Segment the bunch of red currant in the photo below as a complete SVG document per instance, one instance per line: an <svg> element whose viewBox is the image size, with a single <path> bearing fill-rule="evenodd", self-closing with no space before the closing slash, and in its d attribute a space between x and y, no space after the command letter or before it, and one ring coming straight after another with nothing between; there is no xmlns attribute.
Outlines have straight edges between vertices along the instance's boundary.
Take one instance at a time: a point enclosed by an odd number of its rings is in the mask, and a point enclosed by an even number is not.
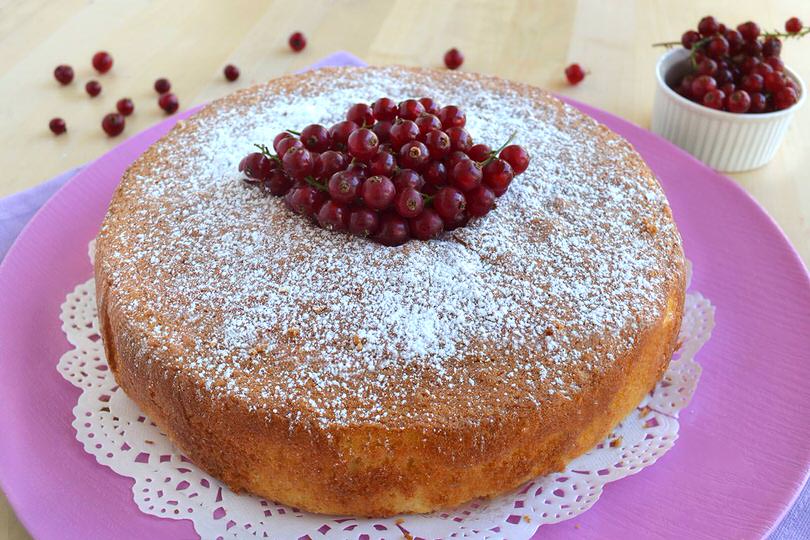
<svg viewBox="0 0 810 540"><path fill-rule="evenodd" d="M735 113L761 113L787 109L797 102L799 97L799 87L784 71L784 64L780 57L782 46L781 38L798 38L810 33L810 27L805 27L796 16L785 23L785 32L762 32L758 24L751 21L738 25L736 29L728 27L711 16L706 16L699 22L697 30L689 30L683 34L680 44L690 51L691 72L683 76L672 89L686 98L710 108ZM679 43L671 42L655 45L672 46Z"/></svg>
<svg viewBox="0 0 810 540"><path fill-rule="evenodd" d="M248 154L238 166L245 175L247 183L275 196L282 196L290 209L329 230L344 231L369 238L388 246L400 245L412 238L429 240L448 230L463 226L472 218L484 216L493 208L496 198L504 194L515 176L525 171L530 158L523 147L510 144L512 137L500 148L494 151L485 144L475 144L465 128L466 114L454 104L440 107L431 98L409 99L398 103L384 96L372 104L358 103L350 107L344 120L328 128L313 123L300 132L284 131L275 137L272 151L264 145L257 145L261 151Z"/></svg>

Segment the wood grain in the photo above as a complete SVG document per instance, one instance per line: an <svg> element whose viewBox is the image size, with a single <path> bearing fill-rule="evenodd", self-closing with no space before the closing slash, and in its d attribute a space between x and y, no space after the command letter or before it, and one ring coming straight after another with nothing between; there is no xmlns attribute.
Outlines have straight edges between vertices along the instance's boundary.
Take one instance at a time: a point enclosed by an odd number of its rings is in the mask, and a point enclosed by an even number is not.
<svg viewBox="0 0 810 540"><path fill-rule="evenodd" d="M65 170L87 162L110 150L124 138L109 139L100 129L100 121L121 96L133 98L137 112L128 119L124 137L132 135L162 119L151 83L159 76L169 77L184 109L245 86L299 69L337 50L347 50L373 64L395 63L439 67L445 49L457 45L467 57L462 69L492 74L541 86L612 112L642 126L649 126L654 88L653 65L663 50L651 48L651 42L677 38L707 13L699 0L597 0L497 1L469 0L333 0L257 2L246 0L224 2L160 1L0 0L0 197L33 186ZM810 107L797 112L787 138L773 162L757 171L731 175L776 218L805 261L810 261ZM719 19L735 23L754 18L767 28L781 27L789 15L810 19L807 0L715 0L711 9ZM787 64L806 78L810 78L810 41L786 42L783 55ZM11 540L29 538L4 500L0 500L0 534ZM95 76L89 58L100 48L112 52L116 62L110 74ZM575 60L591 72L578 88L565 85L561 70ZM70 63L77 72L72 86L59 87L51 73L58 63ZM303 30L310 42L300 55L288 51L286 37L294 30ZM65 117L69 132L56 138L46 129L50 117ZM243 76L235 83L227 83L220 72L229 61L239 66ZM103 94L91 100L84 92L84 82L95 77L103 84Z"/></svg>

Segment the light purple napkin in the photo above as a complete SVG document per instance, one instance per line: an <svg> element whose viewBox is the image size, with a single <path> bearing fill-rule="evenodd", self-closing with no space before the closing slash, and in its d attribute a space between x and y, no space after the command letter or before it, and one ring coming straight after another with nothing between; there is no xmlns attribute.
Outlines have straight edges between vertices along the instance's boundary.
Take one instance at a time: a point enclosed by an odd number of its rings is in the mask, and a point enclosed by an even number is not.
<svg viewBox="0 0 810 540"><path fill-rule="evenodd" d="M20 232L41 206L68 180L81 169L77 167L37 186L10 196L0 199L0 262ZM807 483L793 506L771 536L771 540L785 540L801 538L810 538L810 487ZM328 56L302 71L330 66L366 66L365 62L347 52L340 51Z"/></svg>

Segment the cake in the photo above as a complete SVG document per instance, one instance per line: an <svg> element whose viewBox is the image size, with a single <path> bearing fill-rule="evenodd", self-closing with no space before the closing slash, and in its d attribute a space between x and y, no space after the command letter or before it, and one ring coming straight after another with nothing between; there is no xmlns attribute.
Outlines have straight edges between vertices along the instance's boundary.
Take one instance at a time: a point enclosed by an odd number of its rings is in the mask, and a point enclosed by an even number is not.
<svg viewBox="0 0 810 540"><path fill-rule="evenodd" d="M666 198L653 173L628 142L594 120L537 88L483 75L402 67L325 69L276 79L217 100L176 126L128 167L113 197L97 241L95 267L99 322L107 359L119 385L192 461L233 488L313 512L365 516L428 512L505 492L536 476L558 470L603 439L657 383L673 354L683 311L686 269L680 238ZM425 95L466 108L468 129L478 142L500 143L512 133L531 155L531 163L489 214L436 239L391 247L319 228L284 207L282 200L245 187L236 168L255 143L269 143L277 132L316 122L331 126L351 104L388 96L397 100Z"/></svg>

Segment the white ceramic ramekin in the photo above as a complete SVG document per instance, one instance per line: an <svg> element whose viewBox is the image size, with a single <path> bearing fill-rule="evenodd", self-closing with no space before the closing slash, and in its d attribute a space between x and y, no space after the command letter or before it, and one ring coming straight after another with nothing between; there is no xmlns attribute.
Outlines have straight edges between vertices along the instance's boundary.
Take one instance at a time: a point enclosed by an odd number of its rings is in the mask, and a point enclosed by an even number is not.
<svg viewBox="0 0 810 540"><path fill-rule="evenodd" d="M784 72L799 85L799 101L791 107L781 111L759 114L737 114L715 110L697 104L677 94L666 82L674 84L689 68L688 59L689 50L678 48L667 52L659 60L656 67L657 88L652 118L652 130L685 150L713 168L721 171L736 172L754 169L764 165L772 159L780 144L795 112L805 101L806 89L800 77L786 67Z"/></svg>

